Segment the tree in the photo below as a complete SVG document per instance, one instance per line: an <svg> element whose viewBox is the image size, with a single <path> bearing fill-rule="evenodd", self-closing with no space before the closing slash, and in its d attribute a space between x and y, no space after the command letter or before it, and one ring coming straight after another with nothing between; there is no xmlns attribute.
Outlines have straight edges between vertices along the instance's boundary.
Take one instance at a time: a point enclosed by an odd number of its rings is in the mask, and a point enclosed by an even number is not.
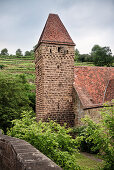
<svg viewBox="0 0 114 170"><path fill-rule="evenodd" d="M93 56L94 60L94 64L97 66L106 66L104 65L108 66L112 66L114 58L112 55L111 49L108 47L101 47L98 45L94 45L91 51L91 55Z"/></svg>
<svg viewBox="0 0 114 170"><path fill-rule="evenodd" d="M91 55L87 54L80 54L77 48L75 51L75 56L74 60L78 62L78 61L81 62L93 62L93 57Z"/></svg>
<svg viewBox="0 0 114 170"><path fill-rule="evenodd" d="M93 62L93 57L89 54L83 54L85 58L85 62Z"/></svg>
<svg viewBox="0 0 114 170"><path fill-rule="evenodd" d="M18 57L23 55L21 49L17 49L16 52L16 56L18 56Z"/></svg>
<svg viewBox="0 0 114 170"><path fill-rule="evenodd" d="M31 52L30 51L26 51L25 54L25 56L31 56Z"/></svg>
<svg viewBox="0 0 114 170"><path fill-rule="evenodd" d="M7 48L5 48L1 50L1 55L9 55L8 52Z"/></svg>
<svg viewBox="0 0 114 170"><path fill-rule="evenodd" d="M92 54L98 50L102 48L98 45L94 45L91 51Z"/></svg>
<svg viewBox="0 0 114 170"><path fill-rule="evenodd" d="M80 54L78 60L81 62L85 62L86 60L86 58L88 54Z"/></svg>
<svg viewBox="0 0 114 170"><path fill-rule="evenodd" d="M34 50L31 50L30 52L32 57L34 57Z"/></svg>
<svg viewBox="0 0 114 170"><path fill-rule="evenodd" d="M76 61L80 60L79 59L80 54L78 49L76 49L75 52L75 56L74 60Z"/></svg>
<svg viewBox="0 0 114 170"><path fill-rule="evenodd" d="M1 74L0 77L0 128L2 128L5 132L7 128L7 127L11 127L11 121L14 119L20 118L20 113L24 110L32 110L32 108L30 106L31 102L28 95L29 95L30 91L29 86L25 80L26 79L22 76L17 77L7 76L3 74Z"/></svg>

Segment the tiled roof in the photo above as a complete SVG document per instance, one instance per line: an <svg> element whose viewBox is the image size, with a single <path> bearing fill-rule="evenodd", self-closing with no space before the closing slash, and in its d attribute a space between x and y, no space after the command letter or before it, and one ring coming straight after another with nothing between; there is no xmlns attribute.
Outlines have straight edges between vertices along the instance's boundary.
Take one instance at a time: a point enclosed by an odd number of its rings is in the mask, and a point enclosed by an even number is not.
<svg viewBox="0 0 114 170"><path fill-rule="evenodd" d="M74 74L75 78L74 79L74 87L79 97L84 108L89 108L102 105L105 101L110 101L113 97L114 99L114 80L111 79L114 79L114 68L112 67L101 67L77 66L74 70Z"/></svg>
<svg viewBox="0 0 114 170"><path fill-rule="evenodd" d="M104 101L110 101L110 99L114 99L114 79L113 79L109 80L109 81L106 88L106 92L104 97Z"/></svg>
<svg viewBox="0 0 114 170"><path fill-rule="evenodd" d="M62 44L75 45L66 29L63 24L58 15L56 14L49 14L48 18L42 33L38 43L38 47L39 45L39 44L43 42L48 43Z"/></svg>

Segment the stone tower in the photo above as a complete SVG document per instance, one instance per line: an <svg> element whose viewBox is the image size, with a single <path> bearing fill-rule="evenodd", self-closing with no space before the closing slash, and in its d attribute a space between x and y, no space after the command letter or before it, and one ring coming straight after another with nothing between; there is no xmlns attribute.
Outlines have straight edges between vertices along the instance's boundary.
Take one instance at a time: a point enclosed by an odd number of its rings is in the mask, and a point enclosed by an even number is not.
<svg viewBox="0 0 114 170"><path fill-rule="evenodd" d="M66 122L68 126L73 126L74 124L73 102L72 99L73 88L74 72L74 47L75 45L68 33L66 29L60 19L58 15L54 14L49 14L48 18L40 38L36 48L35 51L35 56L36 78L36 110L37 120L42 119L45 121L48 121L48 118L55 120L62 125Z"/></svg>

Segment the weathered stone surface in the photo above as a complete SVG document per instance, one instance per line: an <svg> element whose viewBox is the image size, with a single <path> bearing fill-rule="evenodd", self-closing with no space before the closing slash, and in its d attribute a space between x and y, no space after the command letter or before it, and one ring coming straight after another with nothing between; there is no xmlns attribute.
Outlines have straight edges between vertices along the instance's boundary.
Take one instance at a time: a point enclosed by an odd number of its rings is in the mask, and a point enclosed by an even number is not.
<svg viewBox="0 0 114 170"><path fill-rule="evenodd" d="M83 124L81 120L81 118L84 118L86 114L87 115L88 115L91 119L97 123L97 121L98 123L100 119L101 121L101 116L99 112L101 108L101 107L92 108L94 107L90 108L84 109L82 104L80 100L78 95L74 89L73 94L73 99L74 107L75 119L74 123L75 121L74 125L77 126L82 126Z"/></svg>
<svg viewBox="0 0 114 170"><path fill-rule="evenodd" d="M4 135L0 134L0 170L47 170L45 169L50 170L56 169L54 170L59 170L62 169L58 166L51 160L35 148L27 142L23 140L19 139Z"/></svg>

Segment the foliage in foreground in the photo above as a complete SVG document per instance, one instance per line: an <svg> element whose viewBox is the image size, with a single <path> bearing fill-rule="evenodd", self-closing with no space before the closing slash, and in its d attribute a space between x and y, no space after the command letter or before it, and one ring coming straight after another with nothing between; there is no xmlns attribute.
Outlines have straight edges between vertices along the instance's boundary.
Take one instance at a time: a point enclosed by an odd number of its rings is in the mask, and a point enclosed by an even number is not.
<svg viewBox="0 0 114 170"><path fill-rule="evenodd" d="M22 139L26 140L39 150L46 155L60 166L66 170L69 169L71 170L80 169L80 167L76 165L75 156L75 155L77 152L77 140L73 139L72 138L69 134L69 133L71 130L70 128L68 129L65 128L65 126L61 126L55 122L51 121L47 123L48 122L44 122L40 121L38 123L36 122L34 117L31 116L30 112L23 112L22 115L22 119L18 120L13 120L13 122L14 126L9 130L8 135Z"/></svg>
<svg viewBox="0 0 114 170"><path fill-rule="evenodd" d="M33 110L32 107L34 107L35 96L31 91L30 86L27 82L24 75L23 74L19 76L15 77L13 77L10 75L2 74L1 72L0 77L0 128L4 130L6 133L6 129L10 127L11 127L11 121L15 119L20 118L20 112L22 112L24 110Z"/></svg>
<svg viewBox="0 0 114 170"><path fill-rule="evenodd" d="M114 148L113 150L114 143L113 145L114 139L114 107L105 107L101 110L101 114L102 118L97 124L94 122L87 116L83 119L82 120L84 124L84 127L81 127L81 131L79 132L81 140L81 142L83 137L83 141L84 141L89 144L90 150L95 152L99 151L102 155L105 161L106 161L106 165L105 165L104 169L110 169L110 170L114 168L113 160L114 156Z"/></svg>

